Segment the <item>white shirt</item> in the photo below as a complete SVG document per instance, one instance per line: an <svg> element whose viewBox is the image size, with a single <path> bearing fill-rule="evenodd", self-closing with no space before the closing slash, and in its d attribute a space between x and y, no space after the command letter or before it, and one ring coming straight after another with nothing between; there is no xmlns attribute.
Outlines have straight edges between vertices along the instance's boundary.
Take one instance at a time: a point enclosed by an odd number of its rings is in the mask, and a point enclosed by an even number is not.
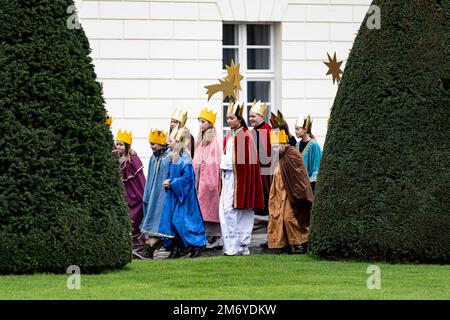
<svg viewBox="0 0 450 320"><path fill-rule="evenodd" d="M234 134L231 134L230 137L227 142L226 149L226 154L223 155L221 161L220 168L223 170L233 170L233 154L234 138Z"/></svg>

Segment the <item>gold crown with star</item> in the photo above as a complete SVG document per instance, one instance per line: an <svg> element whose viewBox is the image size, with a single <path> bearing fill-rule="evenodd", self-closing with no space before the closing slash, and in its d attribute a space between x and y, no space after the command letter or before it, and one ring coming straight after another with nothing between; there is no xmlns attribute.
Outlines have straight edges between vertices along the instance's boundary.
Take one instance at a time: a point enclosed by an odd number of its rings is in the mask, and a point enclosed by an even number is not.
<svg viewBox="0 0 450 320"><path fill-rule="evenodd" d="M166 145L168 136L168 133L165 133L164 130L160 131L159 132L156 128L155 130L150 130L150 132L148 140L151 143L163 145Z"/></svg>
<svg viewBox="0 0 450 320"><path fill-rule="evenodd" d="M117 134L116 139L117 141L121 141L130 145L132 144L132 133L131 131L129 132L125 130L126 131L122 131L120 128Z"/></svg>
<svg viewBox="0 0 450 320"><path fill-rule="evenodd" d="M186 124L188 116L187 117L187 112L179 108L176 108L173 112L172 116L171 118L176 120L180 122L184 125Z"/></svg>
<svg viewBox="0 0 450 320"><path fill-rule="evenodd" d="M233 114L239 118L242 119L242 117L244 109L244 104L243 102L240 106L238 102L230 102L228 106L227 113L227 115L231 115Z"/></svg>
<svg viewBox="0 0 450 320"><path fill-rule="evenodd" d="M207 108L203 108L200 113L199 117L197 118L201 119L200 118L208 121L214 125L216 120L217 114L218 113L214 113L212 109Z"/></svg>
<svg viewBox="0 0 450 320"><path fill-rule="evenodd" d="M252 106L250 110L250 112L254 112L258 114L263 117L265 116L268 110L268 107L266 103L261 103L263 102L254 100Z"/></svg>

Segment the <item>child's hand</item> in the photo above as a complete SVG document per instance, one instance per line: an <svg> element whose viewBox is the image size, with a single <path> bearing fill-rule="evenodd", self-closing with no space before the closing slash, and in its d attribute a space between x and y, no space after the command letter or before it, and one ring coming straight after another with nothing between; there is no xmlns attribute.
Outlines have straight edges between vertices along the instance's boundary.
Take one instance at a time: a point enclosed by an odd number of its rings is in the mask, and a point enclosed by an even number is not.
<svg viewBox="0 0 450 320"><path fill-rule="evenodd" d="M170 181L168 180L166 180L163 182L163 186L166 188L170 188Z"/></svg>
<svg viewBox="0 0 450 320"><path fill-rule="evenodd" d="M120 156L119 151L118 149L113 149L112 151L113 155L116 155L114 156L119 157Z"/></svg>

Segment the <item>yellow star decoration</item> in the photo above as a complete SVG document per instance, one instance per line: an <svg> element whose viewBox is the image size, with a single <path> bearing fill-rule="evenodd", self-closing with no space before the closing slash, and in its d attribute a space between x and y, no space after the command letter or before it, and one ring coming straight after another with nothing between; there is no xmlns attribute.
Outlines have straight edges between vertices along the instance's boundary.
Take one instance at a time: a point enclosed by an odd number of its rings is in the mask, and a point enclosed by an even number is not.
<svg viewBox="0 0 450 320"><path fill-rule="evenodd" d="M219 80L220 84L222 88L224 100L227 98L225 97L231 97L229 98L235 97L236 100L237 98L237 91L234 82L234 76L233 79L231 79Z"/></svg>
<svg viewBox="0 0 450 320"><path fill-rule="evenodd" d="M222 91L222 85L220 84L212 84L214 85L210 85L203 87L207 89L208 101L209 101L212 96L218 92Z"/></svg>
<svg viewBox="0 0 450 320"><path fill-rule="evenodd" d="M330 75L331 74L333 78L333 84L334 84L336 80L339 86L339 84L341 79L340 74L343 74L343 72L340 68L343 62L343 61L338 62L336 57L336 51L332 60L330 56L327 52L329 62L324 62L328 67L329 69L326 75Z"/></svg>
<svg viewBox="0 0 450 320"><path fill-rule="evenodd" d="M233 59L231 62L231 66L226 65L227 75L224 79L219 79L219 84L208 85L208 86L203 87L207 89L208 101L210 100L212 96L218 92L223 92L223 102L227 97L237 99L237 92L242 90L240 82L244 77L239 73L240 65L241 64L235 65Z"/></svg>
<svg viewBox="0 0 450 320"><path fill-rule="evenodd" d="M239 72L240 66L239 64L236 66L233 59L231 61L231 66L226 65L226 69L228 74L227 78L229 81L233 81L231 80L234 79L233 82L236 91L241 91L242 89L240 83L244 78Z"/></svg>

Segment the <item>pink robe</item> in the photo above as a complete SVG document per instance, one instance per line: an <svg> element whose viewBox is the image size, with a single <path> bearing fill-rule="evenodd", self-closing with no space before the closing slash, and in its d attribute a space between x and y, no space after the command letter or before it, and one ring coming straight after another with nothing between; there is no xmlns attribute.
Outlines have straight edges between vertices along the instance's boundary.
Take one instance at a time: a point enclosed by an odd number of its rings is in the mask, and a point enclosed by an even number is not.
<svg viewBox="0 0 450 320"><path fill-rule="evenodd" d="M221 145L217 136L217 134L214 134L211 142L208 146L203 146L200 142L195 151L195 155L193 160L193 164L195 172L195 186L197 191L197 195L204 222L210 222L219 223L219 207L220 171L220 161L222 152Z"/></svg>

